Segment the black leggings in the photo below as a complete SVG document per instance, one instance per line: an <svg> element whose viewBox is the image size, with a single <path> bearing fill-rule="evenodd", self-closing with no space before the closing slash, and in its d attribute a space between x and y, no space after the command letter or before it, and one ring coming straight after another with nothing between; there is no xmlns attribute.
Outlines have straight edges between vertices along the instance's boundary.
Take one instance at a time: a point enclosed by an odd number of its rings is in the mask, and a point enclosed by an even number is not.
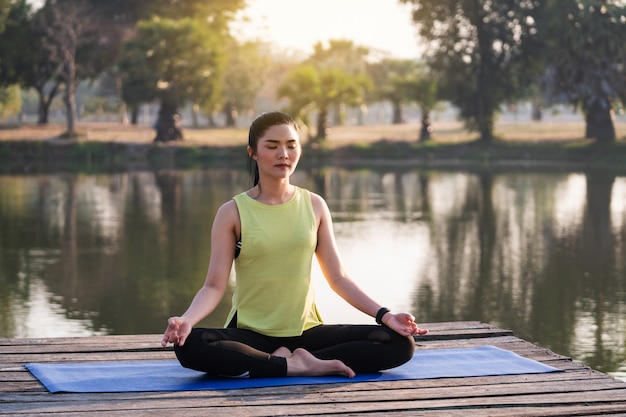
<svg viewBox="0 0 626 417"><path fill-rule="evenodd" d="M285 347L292 351L302 347L320 359L339 359L357 373L370 373L399 366L412 358L415 347L413 338L402 336L385 326L367 325L320 325L303 332L302 336L288 337L269 337L250 330L234 328L214 329L194 328L183 346L175 345L175 353L182 366L217 376L281 377L287 374L286 358L270 355L280 347Z"/></svg>

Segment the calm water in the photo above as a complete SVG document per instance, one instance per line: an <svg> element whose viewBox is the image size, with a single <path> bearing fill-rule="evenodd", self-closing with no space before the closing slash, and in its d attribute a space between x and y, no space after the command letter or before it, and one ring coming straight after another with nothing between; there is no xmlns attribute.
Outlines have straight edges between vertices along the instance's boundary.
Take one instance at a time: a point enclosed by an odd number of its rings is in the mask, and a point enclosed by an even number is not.
<svg viewBox="0 0 626 417"><path fill-rule="evenodd" d="M348 271L367 291L394 310L409 310L422 322L477 320L514 330L515 335L622 378L626 375L626 177L599 172L517 172L483 173L431 171L408 168L401 170L348 170L335 168L312 172L301 169L293 181L325 196L333 214L338 244ZM38 176L0 176L0 337L46 337L115 334L162 333L168 316L182 313L204 279L210 251L210 229L217 207L233 195L247 188L247 173L229 168L183 171L135 172L107 175L66 174ZM358 313L331 293L315 267L319 309L327 322L372 322L371 318ZM203 325L221 326L230 306L231 288L219 309Z"/></svg>

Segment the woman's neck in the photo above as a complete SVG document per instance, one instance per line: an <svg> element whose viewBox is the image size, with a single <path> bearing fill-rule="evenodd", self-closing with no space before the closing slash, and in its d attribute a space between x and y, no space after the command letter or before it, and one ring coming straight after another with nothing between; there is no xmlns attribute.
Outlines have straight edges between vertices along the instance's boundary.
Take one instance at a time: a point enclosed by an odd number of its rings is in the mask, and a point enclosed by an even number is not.
<svg viewBox="0 0 626 417"><path fill-rule="evenodd" d="M292 198L295 191L295 186L294 186L288 182L281 182L273 184L259 183L254 187L248 191L248 195L255 200L262 203L270 205L275 205L282 204L288 201Z"/></svg>

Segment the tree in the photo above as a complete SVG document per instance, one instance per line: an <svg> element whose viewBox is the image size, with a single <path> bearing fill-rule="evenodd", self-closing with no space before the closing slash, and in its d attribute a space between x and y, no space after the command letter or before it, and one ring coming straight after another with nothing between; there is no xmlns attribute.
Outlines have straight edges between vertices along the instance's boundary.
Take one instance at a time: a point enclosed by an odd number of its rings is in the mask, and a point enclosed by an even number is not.
<svg viewBox="0 0 626 417"><path fill-rule="evenodd" d="M543 78L544 90L550 101L567 101L581 107L585 116L586 126L585 137L600 142L614 142L616 135L612 115L613 103L618 100L626 103L626 35L626 7L604 2L588 6L577 0L546 1L547 5L543 18L539 21L542 37L546 43L547 68Z"/></svg>
<svg viewBox="0 0 626 417"><path fill-rule="evenodd" d="M393 124L404 123L403 110L404 105L413 102L418 104L422 112L420 134L420 141L425 141L429 139L431 134L430 113L439 100L437 93L437 80L424 63L415 60L397 59L384 59L379 62L370 65L369 70L376 86L374 90L372 100L385 100L391 102L393 109Z"/></svg>
<svg viewBox="0 0 626 417"><path fill-rule="evenodd" d="M417 65L410 74L403 78L395 81L396 89L404 92L410 101L417 103L421 111L421 125L419 137L419 141L426 141L430 139L432 130L430 120L430 113L439 102L438 91L438 87L439 81L435 75L424 65Z"/></svg>
<svg viewBox="0 0 626 417"><path fill-rule="evenodd" d="M136 24L142 20L150 20L155 16L166 17L173 20L186 18L195 19L209 25L213 35L217 35L227 38L229 33L229 23L234 17L235 13L245 5L245 0L136 0L132 1L124 0L88 0L93 6L97 7L99 14L116 27L118 31L126 36L132 36L136 31ZM111 68L110 73L115 75L120 94L126 101L121 108L130 107L132 123L137 124L139 107L141 103L152 100L149 94L145 94L146 86L142 85L151 77L146 78L140 75L140 71L134 71L132 80L126 79L126 84L117 68ZM198 100L206 105L207 97L199 97ZM199 103L194 103L194 109L199 107ZM210 101L215 101L217 97L213 96ZM113 59L112 64L117 62Z"/></svg>
<svg viewBox="0 0 626 417"><path fill-rule="evenodd" d="M63 100L66 108L67 130L65 134L68 138L76 136L77 111L75 97L78 80L96 76L110 64L110 60L115 54L115 46L119 44L116 31L107 32L103 29L107 26L98 16L97 11L87 0L48 0L42 9L38 12L35 22L37 26L43 33L43 47L50 62L56 65L56 73L64 87Z"/></svg>
<svg viewBox="0 0 626 417"><path fill-rule="evenodd" d="M354 76L338 68L329 68L321 69L304 63L290 71L279 88L278 93L280 97L287 97L290 101L289 112L301 118L308 110L318 110L316 142L322 142L327 138L329 125L329 114L331 107L346 104L354 106L364 102L364 92L371 87L370 79L363 75Z"/></svg>
<svg viewBox="0 0 626 417"><path fill-rule="evenodd" d="M278 90L278 96L290 99L289 112L304 119L308 111L313 110L318 111L316 141L323 141L327 138L329 126L329 117L331 109L335 109L335 114L340 120L344 106L360 106L365 102L366 92L372 89L372 83L366 71L366 63L365 59L369 50L354 45L352 41L338 40L330 40L327 47L320 43L315 45L313 54L300 65L293 68L287 75Z"/></svg>
<svg viewBox="0 0 626 417"><path fill-rule="evenodd" d="M440 75L439 88L441 95L459 108L460 114L469 128L480 133L480 138L485 141L492 141L496 113L503 102L513 101L520 92L521 87L529 83L538 68L531 51L537 48L537 32L535 16L539 2L514 0L490 1L464 0L399 0L404 3L412 4L413 19L419 28L419 34L430 46L428 57L431 68Z"/></svg>
<svg viewBox="0 0 626 417"><path fill-rule="evenodd" d="M403 59L384 59L368 66L368 72L373 81L374 87L370 101L389 101L392 106L392 124L401 124L405 122L404 117L404 106L412 100L412 96L405 90L406 84L412 76L418 64L415 60Z"/></svg>
<svg viewBox="0 0 626 417"><path fill-rule="evenodd" d="M367 67L367 58L370 52L368 48L357 45L352 41L343 39L331 39L325 44L321 42L317 42L314 46L314 51L305 62L318 68L323 70L328 69L339 69L345 73L361 79L369 78ZM331 105L334 109L334 125L341 125L345 123L346 102L337 101ZM354 104L358 105L362 104L364 100L360 99Z"/></svg>
<svg viewBox="0 0 626 417"><path fill-rule="evenodd" d="M240 44L233 39L228 52L221 96L222 110L226 118L226 125L230 127L236 126L237 116L240 112L252 109L258 94L267 78L271 62L266 52L261 48L265 47L257 42L247 42Z"/></svg>
<svg viewBox="0 0 626 417"><path fill-rule="evenodd" d="M155 17L148 21L139 21L136 36L124 44L122 55L119 65L123 76L124 98L136 102L156 99L160 100L160 107L155 141L167 141L183 139L178 109L187 101L201 98L208 100L218 93L222 76L224 56L223 46L224 38L203 21L187 18L174 20Z"/></svg>
<svg viewBox="0 0 626 417"><path fill-rule="evenodd" d="M45 41L43 32L37 28L33 20L33 11L27 0L16 0L11 3L4 25L5 29L0 38L0 86L7 86L18 84L25 88L34 88L39 97L38 116L38 124L44 124L48 123L48 111L53 99L57 96L62 81L56 77L58 70L58 65L50 61L44 46Z"/></svg>

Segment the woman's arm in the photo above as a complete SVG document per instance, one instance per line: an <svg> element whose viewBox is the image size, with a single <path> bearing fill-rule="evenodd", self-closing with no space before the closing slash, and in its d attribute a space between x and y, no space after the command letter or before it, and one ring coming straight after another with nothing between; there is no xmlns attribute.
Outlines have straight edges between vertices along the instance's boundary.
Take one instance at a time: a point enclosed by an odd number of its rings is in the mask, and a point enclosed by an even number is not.
<svg viewBox="0 0 626 417"><path fill-rule="evenodd" d="M177 344L182 346L194 326L213 311L221 300L227 287L233 260L236 241L240 228L239 217L235 202L231 200L220 207L215 217L211 234L211 254L207 274L203 285L194 297L190 305L183 315L168 318L168 326L161 341L164 347L169 343Z"/></svg>
<svg viewBox="0 0 626 417"><path fill-rule="evenodd" d="M318 194L312 194L312 200L314 211L318 220L318 241L316 251L316 255L322 271L326 279L333 290L350 304L364 313L374 317L382 307L381 305L363 291L348 275L341 262L335 240L330 212L326 203ZM383 315L381 322L400 334L407 336L427 333L427 330L420 329L414 322L414 317L408 313L388 313Z"/></svg>

